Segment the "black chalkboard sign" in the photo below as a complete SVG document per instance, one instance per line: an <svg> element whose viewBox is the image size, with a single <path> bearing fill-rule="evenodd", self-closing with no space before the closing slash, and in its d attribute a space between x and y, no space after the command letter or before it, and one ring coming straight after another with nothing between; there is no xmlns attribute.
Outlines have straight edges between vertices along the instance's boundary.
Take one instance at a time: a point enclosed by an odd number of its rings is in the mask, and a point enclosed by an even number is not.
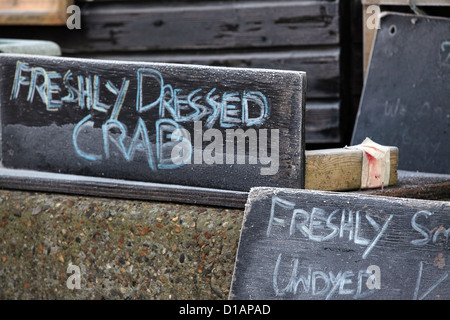
<svg viewBox="0 0 450 320"><path fill-rule="evenodd" d="M249 194L236 261L230 297L236 299L408 299L450 299L450 294L450 202L394 198L302 190L273 188L253 188Z"/></svg>
<svg viewBox="0 0 450 320"><path fill-rule="evenodd" d="M383 145L393 145L399 147L399 169L406 170L450 174L450 102L450 19L415 15L388 13L381 18L381 28L377 31L361 101L351 144L359 144L367 137Z"/></svg>
<svg viewBox="0 0 450 320"><path fill-rule="evenodd" d="M255 185L272 186L304 187L304 111L306 80L305 73L299 72L253 69L209 67L189 65L165 64L19 55L1 55L0 60L0 91L2 134L2 162L5 167L41 171L222 189L246 191Z"/></svg>

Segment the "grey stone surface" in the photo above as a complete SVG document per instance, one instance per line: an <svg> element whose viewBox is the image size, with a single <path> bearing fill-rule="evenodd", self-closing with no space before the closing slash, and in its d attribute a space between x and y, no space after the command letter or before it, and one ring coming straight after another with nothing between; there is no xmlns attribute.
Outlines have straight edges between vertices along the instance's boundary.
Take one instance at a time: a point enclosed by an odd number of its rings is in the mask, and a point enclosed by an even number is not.
<svg viewBox="0 0 450 320"><path fill-rule="evenodd" d="M148 202L4 190L0 190L0 299L204 299L227 299L230 287L243 216L243 211L209 207L156 202ZM69 289L66 282L75 272L67 272L70 264L80 268L80 289Z"/></svg>

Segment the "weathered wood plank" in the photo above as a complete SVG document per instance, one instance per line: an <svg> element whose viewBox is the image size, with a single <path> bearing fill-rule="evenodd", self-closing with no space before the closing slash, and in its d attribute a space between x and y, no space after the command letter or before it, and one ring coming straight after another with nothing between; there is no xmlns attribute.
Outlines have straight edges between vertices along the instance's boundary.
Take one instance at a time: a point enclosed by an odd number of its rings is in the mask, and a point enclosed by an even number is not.
<svg viewBox="0 0 450 320"><path fill-rule="evenodd" d="M237 208L243 208L247 200L248 192L244 192L220 189L212 189L134 181L52 173L26 170L0 168L0 188L46 192L52 192L95 196L153 201L163 201ZM352 192L359 194L400 197L417 199L438 200L450 201L450 177L446 175L439 175L423 173L408 172L400 170L398 174L398 184L378 189L356 190ZM341 180L344 187L350 177L346 176ZM307 164L306 178L307 184L310 168ZM306 160L308 163L308 151Z"/></svg>
<svg viewBox="0 0 450 320"><path fill-rule="evenodd" d="M316 98L339 98L340 94L340 47L331 47L297 50L299 49L277 50L269 49L266 51L246 51L230 52L226 51L218 52L198 52L194 53L186 52L165 52L164 54L151 52L102 53L95 52L93 53L77 54L77 57L131 61L157 62L191 64L228 67L262 68L301 71L306 72L308 80L307 95L307 99Z"/></svg>
<svg viewBox="0 0 450 320"><path fill-rule="evenodd" d="M307 143L341 143L340 124L340 110L341 106L340 101L314 100L306 100L305 125L305 138Z"/></svg>
<svg viewBox="0 0 450 320"><path fill-rule="evenodd" d="M399 170L398 171L398 183L394 186L382 189L360 190L359 193L365 194L387 196L410 198L418 199L450 201L450 175L446 174L437 174Z"/></svg>
<svg viewBox="0 0 450 320"><path fill-rule="evenodd" d="M240 2L224 3L208 2L201 5L181 4L166 6L157 5L119 3L87 3L81 7L81 30L69 30L65 28L42 28L30 30L10 30L10 37L49 39L58 42L65 53L160 50L262 48L289 46L299 46L339 44L339 26L338 1L320 1L275 1L273 2Z"/></svg>
<svg viewBox="0 0 450 320"><path fill-rule="evenodd" d="M256 185L304 187L304 130L305 74L300 72L260 69L225 68L172 64L160 64L20 55L3 55L0 64L1 71L0 88L2 132L2 162L5 167L132 180L244 191Z"/></svg>
<svg viewBox="0 0 450 320"><path fill-rule="evenodd" d="M0 188L7 189L14 189L32 191L95 196L108 198L131 199L151 201L160 201L180 203L217 206L235 208L243 208L247 199L248 192L206 188L188 186L165 184L137 181L129 181L121 179L114 179L56 173L42 172L30 170L0 168Z"/></svg>
<svg viewBox="0 0 450 320"><path fill-rule="evenodd" d="M445 300L450 298L450 267L447 263L450 253L450 202L406 199L301 190L270 188L253 188L250 193L246 207L230 294L230 298L259 300L274 299L280 300L323 299L386 299L419 300L426 299Z"/></svg>
<svg viewBox="0 0 450 320"><path fill-rule="evenodd" d="M88 40L93 39L97 42L101 41L101 45L96 45L95 51L150 49L154 50L173 49L195 49L288 46L293 45L334 44L339 43L338 14L338 7L336 2L307 3L303 2L280 2L267 3L252 3L214 4L198 6L160 7L145 7L118 5L92 7L88 12L84 11L83 19L88 27L82 44L84 48L80 51L91 50L93 44ZM142 32L153 35L150 37L141 37Z"/></svg>

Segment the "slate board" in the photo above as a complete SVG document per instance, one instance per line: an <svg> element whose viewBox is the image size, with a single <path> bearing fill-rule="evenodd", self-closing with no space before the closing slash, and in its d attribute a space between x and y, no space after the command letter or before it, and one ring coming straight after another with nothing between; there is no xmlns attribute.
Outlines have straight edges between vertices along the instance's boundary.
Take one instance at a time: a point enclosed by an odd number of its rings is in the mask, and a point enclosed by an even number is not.
<svg viewBox="0 0 450 320"><path fill-rule="evenodd" d="M399 149L399 169L404 170L450 174L450 102L450 19L389 13L381 18L381 26L376 35L367 76L361 99L352 139L352 145L359 144L367 137L383 145L396 145Z"/></svg>
<svg viewBox="0 0 450 320"><path fill-rule="evenodd" d="M306 76L304 72L233 68L208 67L202 66L34 56L2 55L0 61L1 66L0 93L2 133L2 162L5 167L50 172L243 191L247 191L254 186L271 186L304 187L304 123ZM208 163L206 150L214 149L213 144L225 154L212 153ZM185 129L188 135L184 138L174 135L176 129ZM245 133L256 135L245 140ZM206 131L212 136L207 140ZM240 132L244 135L232 137Z"/></svg>
<svg viewBox="0 0 450 320"><path fill-rule="evenodd" d="M450 299L450 267L448 263L450 256L450 202L368 196L327 192L274 188L253 188L249 193L236 260L230 298L237 299L277 300L312 299L444 299Z"/></svg>

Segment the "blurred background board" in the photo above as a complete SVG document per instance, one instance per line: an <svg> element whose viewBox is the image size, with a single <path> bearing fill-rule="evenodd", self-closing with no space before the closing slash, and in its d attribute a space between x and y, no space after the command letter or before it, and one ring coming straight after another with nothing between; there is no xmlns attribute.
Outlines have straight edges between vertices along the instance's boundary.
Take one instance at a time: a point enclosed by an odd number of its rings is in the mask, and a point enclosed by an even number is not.
<svg viewBox="0 0 450 320"><path fill-rule="evenodd" d="M427 17L396 13L382 15L381 27L376 36L369 67L353 137L352 144L359 144L366 137L385 145L396 145L399 149L399 169L404 170L450 174L450 151L448 147L450 126L449 84L450 76L450 18ZM417 39L420 39L421 50L417 50Z"/></svg>

